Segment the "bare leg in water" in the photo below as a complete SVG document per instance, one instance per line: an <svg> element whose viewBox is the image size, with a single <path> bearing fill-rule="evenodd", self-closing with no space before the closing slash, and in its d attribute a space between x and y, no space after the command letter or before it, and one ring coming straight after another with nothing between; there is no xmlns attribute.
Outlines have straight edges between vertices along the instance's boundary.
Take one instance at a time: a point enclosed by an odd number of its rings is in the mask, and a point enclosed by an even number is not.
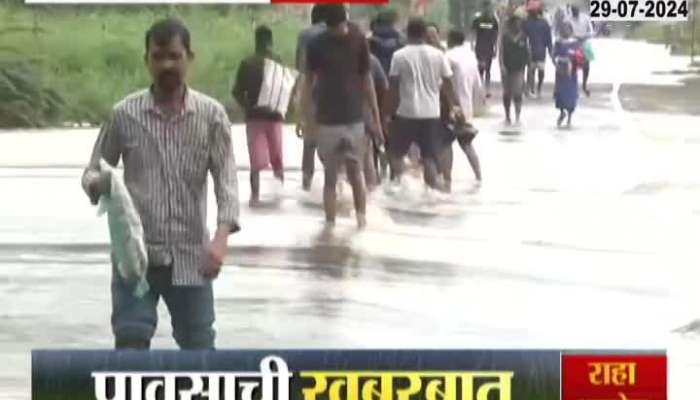
<svg viewBox="0 0 700 400"><path fill-rule="evenodd" d="M557 127L561 127L565 118L566 118L566 112L564 109L560 109L560 114L557 120Z"/></svg>
<svg viewBox="0 0 700 400"><path fill-rule="evenodd" d="M481 182L482 178L479 159L477 154L471 142L467 143L466 140L458 139L459 146L465 154L477 181ZM444 191L450 193L451 189L453 161L453 154L451 146L450 144L443 152L441 158L441 173L443 176L445 183Z"/></svg>
<svg viewBox="0 0 700 400"><path fill-rule="evenodd" d="M439 186L437 181L439 168L438 167L438 162L432 157L423 157L423 164L424 172L423 170L424 179L424 183L429 187L436 190L445 190Z"/></svg>
<svg viewBox="0 0 700 400"><path fill-rule="evenodd" d="M348 160L346 163L346 168L348 180L352 188L358 228L364 228L366 225L366 195L365 184L361 164L355 160Z"/></svg>
<svg viewBox="0 0 700 400"><path fill-rule="evenodd" d="M541 93L543 82L545 75L545 71L542 67L542 69L538 69L538 75L537 92L537 96L538 98L541 97Z"/></svg>
<svg viewBox="0 0 700 400"><path fill-rule="evenodd" d="M324 174L324 207L326 218L326 223L329 225L335 225L337 203L337 191L338 173L339 167L336 162L328 162L325 167Z"/></svg>
<svg viewBox="0 0 700 400"><path fill-rule="evenodd" d="M251 191L250 204L255 205L259 203L260 183L260 171L250 171L250 179Z"/></svg>
<svg viewBox="0 0 700 400"><path fill-rule="evenodd" d="M522 94L519 95L515 96L514 96L513 100L514 104L516 119L516 123L520 123L520 118L522 107L523 98L522 100Z"/></svg>
<svg viewBox="0 0 700 400"><path fill-rule="evenodd" d="M366 197L364 180L361 166L356 160L347 161L345 166L347 177L353 191L353 197L358 226L359 228L363 228L366 224ZM325 169L324 196L324 206L326 217L326 223L331 226L335 224L337 209L337 189L339 165L329 163ZM336 161L340 163L345 161Z"/></svg>
<svg viewBox="0 0 700 400"><path fill-rule="evenodd" d="M315 140L305 138L303 144L302 169L302 186L303 190L308 191L310 190L315 168L316 146Z"/></svg>
<svg viewBox="0 0 700 400"><path fill-rule="evenodd" d="M590 96L590 92L588 88L588 80L590 72L590 62L586 61L583 66L583 91L585 92L586 96Z"/></svg>
<svg viewBox="0 0 700 400"><path fill-rule="evenodd" d="M505 113L506 121L505 121L508 126L512 123L510 110L511 106L511 98L508 94L504 94L503 99L503 104Z"/></svg>
<svg viewBox="0 0 700 400"><path fill-rule="evenodd" d="M467 157L469 163L476 177L477 181L481 182L482 178L479 159L477 154L472 144L470 143L460 143L460 146Z"/></svg>

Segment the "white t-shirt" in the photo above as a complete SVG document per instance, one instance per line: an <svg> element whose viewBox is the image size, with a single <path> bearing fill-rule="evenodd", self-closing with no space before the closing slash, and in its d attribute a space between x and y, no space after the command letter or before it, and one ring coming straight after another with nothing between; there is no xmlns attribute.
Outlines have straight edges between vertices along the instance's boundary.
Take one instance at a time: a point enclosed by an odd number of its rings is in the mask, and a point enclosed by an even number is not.
<svg viewBox="0 0 700 400"><path fill-rule="evenodd" d="M389 76L399 79L399 89L400 101L397 113L400 117L415 119L435 119L440 117L440 90L443 79L452 78L452 71L448 59L441 51L427 44L407 45L393 55Z"/></svg>
<svg viewBox="0 0 700 400"><path fill-rule="evenodd" d="M469 46L463 45L450 49L446 54L450 62L453 71L452 84L459 100L462 112L468 122L472 119L474 112L474 107L475 95L481 92L481 83L476 56Z"/></svg>
<svg viewBox="0 0 700 400"><path fill-rule="evenodd" d="M593 32L591 21L588 15L580 13L578 18L570 17L569 22L571 23L573 30L573 36L579 39L587 39L591 37Z"/></svg>

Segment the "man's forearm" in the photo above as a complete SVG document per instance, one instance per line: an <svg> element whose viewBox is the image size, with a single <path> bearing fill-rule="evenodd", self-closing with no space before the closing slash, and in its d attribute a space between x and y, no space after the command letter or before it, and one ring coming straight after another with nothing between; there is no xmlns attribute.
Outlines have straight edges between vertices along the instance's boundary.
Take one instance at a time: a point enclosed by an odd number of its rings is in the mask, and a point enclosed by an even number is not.
<svg viewBox="0 0 700 400"><path fill-rule="evenodd" d="M245 111L247 111L248 106L245 95L242 92L234 90L232 93L232 95L234 99L241 108Z"/></svg>
<svg viewBox="0 0 700 400"><path fill-rule="evenodd" d="M443 90L447 97L448 103L451 108L458 107L460 106L458 98L455 93L454 86L452 83L451 78L445 78L443 84Z"/></svg>
<svg viewBox="0 0 700 400"><path fill-rule="evenodd" d="M305 73L302 77L303 81L301 87L301 91L299 101L300 110L299 114L302 122L306 123L310 122L311 114L312 98L311 94L313 89L313 76L309 75L309 73Z"/></svg>
<svg viewBox="0 0 700 400"><path fill-rule="evenodd" d="M397 78L392 78L390 82L390 87L388 95L388 102L387 111L389 114L389 116L393 116L397 113L399 106L400 102L399 85Z"/></svg>
<svg viewBox="0 0 700 400"><path fill-rule="evenodd" d="M377 100L377 96L372 78L368 73L364 79L364 91L366 100L370 106L371 111L376 123L380 128L381 125L381 119Z"/></svg>
<svg viewBox="0 0 700 400"><path fill-rule="evenodd" d="M233 230L233 227L228 223L222 223L220 224L219 224L216 231L215 230L214 239L215 240L228 243L228 239L231 234Z"/></svg>

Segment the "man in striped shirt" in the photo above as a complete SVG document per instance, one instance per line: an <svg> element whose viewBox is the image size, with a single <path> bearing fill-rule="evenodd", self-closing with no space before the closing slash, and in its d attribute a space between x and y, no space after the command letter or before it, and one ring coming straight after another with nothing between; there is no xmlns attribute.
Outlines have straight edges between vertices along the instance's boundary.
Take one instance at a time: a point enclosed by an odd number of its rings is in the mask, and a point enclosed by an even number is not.
<svg viewBox="0 0 700 400"><path fill-rule="evenodd" d="M214 306L211 280L218 276L226 251L229 234L240 230L236 170L232 147L229 121L222 104L187 87L185 82L188 68L194 55L190 48L190 36L186 27L176 19L165 19L155 23L146 34L146 63L153 80L151 88L130 95L115 106L108 121L103 125L81 183L94 205L101 194L109 194L109 177L99 171L99 159L104 158L111 166L123 162L125 183L141 218L149 258L148 281L151 290L141 298L137 299L112 267L112 326L116 348L149 348L157 323L157 303L162 296L170 312L174 338L181 349L206 349L214 347ZM218 207L217 229L211 241L206 226L207 172L212 175Z"/></svg>

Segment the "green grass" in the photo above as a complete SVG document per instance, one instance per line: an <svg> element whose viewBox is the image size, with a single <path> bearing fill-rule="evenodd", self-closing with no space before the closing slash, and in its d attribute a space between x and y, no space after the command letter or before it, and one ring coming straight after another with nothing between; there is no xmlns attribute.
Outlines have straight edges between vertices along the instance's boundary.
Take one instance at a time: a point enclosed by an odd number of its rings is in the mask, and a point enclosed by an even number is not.
<svg viewBox="0 0 700 400"><path fill-rule="evenodd" d="M276 50L286 63L292 63L297 34L305 23L301 8L238 6L192 6L52 7L32 8L5 2L0 4L0 25L4 31L12 27L21 27L25 29L0 35L0 49L11 48L0 52L0 64L31 60L38 71L38 78L43 86L56 90L65 102L58 120L87 122L98 124L105 118L114 103L129 93L147 86L150 81L143 62L145 30L159 17L177 16L184 20L192 33L192 45L196 55L189 80L192 87L219 99L231 112L233 118L240 117L240 111L234 105L230 95L232 80L239 62L253 50L253 31L256 23L265 23L274 30Z"/></svg>
<svg viewBox="0 0 700 400"><path fill-rule="evenodd" d="M688 55L690 52L692 37L692 26L690 21L684 21L671 24L663 24L656 22L646 22L641 24L635 29L630 32L628 36L633 39L640 39L659 44L666 44L668 40L673 46L673 50L674 54ZM700 23L697 22L695 40L695 44L696 54L700 53ZM665 31L669 26L673 29L670 31Z"/></svg>

